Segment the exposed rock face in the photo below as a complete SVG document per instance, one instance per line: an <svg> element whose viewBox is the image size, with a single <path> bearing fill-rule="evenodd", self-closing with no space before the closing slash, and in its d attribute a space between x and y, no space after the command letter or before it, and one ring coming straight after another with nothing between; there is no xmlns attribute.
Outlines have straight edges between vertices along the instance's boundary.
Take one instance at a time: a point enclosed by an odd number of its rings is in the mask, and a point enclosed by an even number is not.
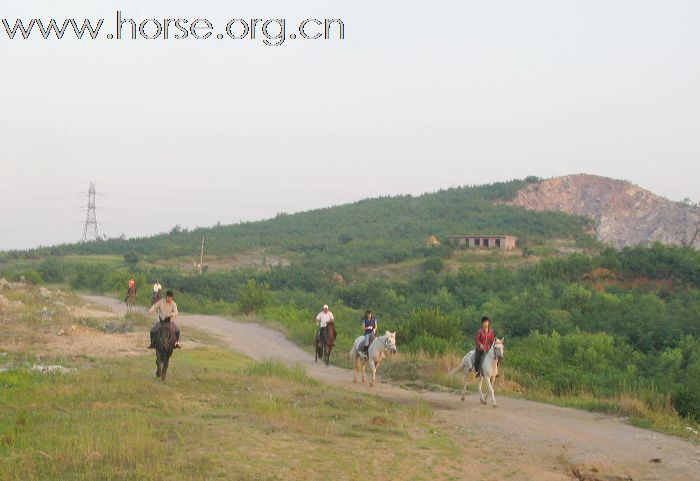
<svg viewBox="0 0 700 481"><path fill-rule="evenodd" d="M529 186L520 192L508 203L539 211L558 211L591 218L595 221L596 233L599 240L613 245L619 248L627 246L644 245L654 241L672 245L690 245L700 250L700 208L667 200L625 181L590 175L573 175L546 180Z"/></svg>

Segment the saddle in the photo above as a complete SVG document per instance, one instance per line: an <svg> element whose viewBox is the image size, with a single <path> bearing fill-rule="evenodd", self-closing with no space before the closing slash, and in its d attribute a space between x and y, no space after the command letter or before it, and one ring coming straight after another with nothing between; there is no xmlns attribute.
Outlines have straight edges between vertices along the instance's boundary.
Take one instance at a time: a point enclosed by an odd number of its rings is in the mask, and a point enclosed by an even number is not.
<svg viewBox="0 0 700 481"><path fill-rule="evenodd" d="M369 348L373 342L376 338L376 334L372 333L369 338L367 342L364 344L362 348L362 352L368 355L368 352Z"/></svg>

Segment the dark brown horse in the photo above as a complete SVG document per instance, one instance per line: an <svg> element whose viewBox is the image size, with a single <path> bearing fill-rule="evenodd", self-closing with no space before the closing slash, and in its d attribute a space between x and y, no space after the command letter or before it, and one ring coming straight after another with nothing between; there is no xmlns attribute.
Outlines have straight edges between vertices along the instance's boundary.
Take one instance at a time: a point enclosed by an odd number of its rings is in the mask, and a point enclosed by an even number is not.
<svg viewBox="0 0 700 481"><path fill-rule="evenodd" d="M334 328L334 324L332 321L328 323L324 332L320 337L316 347L316 361L321 358L328 367L331 353L334 346L336 337L336 332Z"/></svg>
<svg viewBox="0 0 700 481"><path fill-rule="evenodd" d="M134 306L136 299L136 291L134 287L129 287L127 293L127 295L125 299L125 303L127 304L127 308L129 309Z"/></svg>
<svg viewBox="0 0 700 481"><path fill-rule="evenodd" d="M162 291L154 291L152 295L151 304L152 305L156 304L158 302L162 299L161 292Z"/></svg>
<svg viewBox="0 0 700 481"><path fill-rule="evenodd" d="M177 336L174 325L168 321L161 321L157 332L155 345L156 349L156 365L157 367L156 376L160 378L162 382L166 381L167 370L169 365L169 360L173 353L177 340Z"/></svg>

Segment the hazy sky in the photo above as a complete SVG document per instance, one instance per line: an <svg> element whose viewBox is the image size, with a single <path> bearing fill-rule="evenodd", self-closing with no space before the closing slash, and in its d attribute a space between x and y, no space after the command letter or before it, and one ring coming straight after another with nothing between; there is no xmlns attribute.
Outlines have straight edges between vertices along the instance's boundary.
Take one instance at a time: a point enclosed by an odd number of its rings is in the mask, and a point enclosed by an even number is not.
<svg viewBox="0 0 700 481"><path fill-rule="evenodd" d="M537 175L545 177L584 172L626 179L673 199L700 199L697 181L700 173L700 3L695 0L663 1L625 0L397 1L274 0L226 1L68 1L0 0L0 19L106 18L100 40L9 40L0 25L0 250L80 240L89 181L96 182L101 233L111 236L153 234L173 227L229 223L382 195L431 191L444 187ZM118 8L129 18L208 18L218 33L230 18L286 18L288 36L304 18L342 18L346 27L346 40L288 40L280 47L267 47L259 40L107 40Z"/></svg>

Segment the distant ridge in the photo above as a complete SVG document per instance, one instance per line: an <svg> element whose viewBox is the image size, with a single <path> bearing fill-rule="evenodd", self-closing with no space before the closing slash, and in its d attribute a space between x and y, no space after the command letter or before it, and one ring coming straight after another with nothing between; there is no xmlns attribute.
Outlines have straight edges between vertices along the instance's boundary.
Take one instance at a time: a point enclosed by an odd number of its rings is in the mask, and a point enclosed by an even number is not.
<svg viewBox="0 0 700 481"><path fill-rule="evenodd" d="M545 180L531 184L518 191L515 197L506 203L537 211L557 211L590 218L595 221L596 236L599 240L621 248L627 246L646 245L655 241L670 245L685 245L700 249L700 208L693 206L667 200L626 181L591 175L571 175Z"/></svg>

